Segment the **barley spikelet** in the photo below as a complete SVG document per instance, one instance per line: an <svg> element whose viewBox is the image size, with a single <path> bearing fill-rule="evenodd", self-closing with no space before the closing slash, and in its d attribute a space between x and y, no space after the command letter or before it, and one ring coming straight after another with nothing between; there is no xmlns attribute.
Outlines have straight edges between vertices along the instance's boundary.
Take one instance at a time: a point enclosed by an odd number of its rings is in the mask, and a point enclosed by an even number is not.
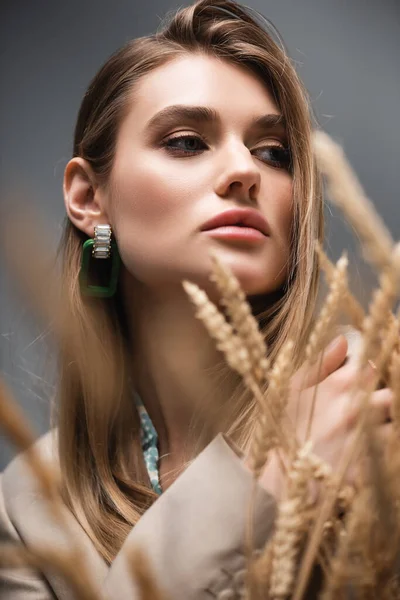
<svg viewBox="0 0 400 600"><path fill-rule="evenodd" d="M345 312L349 315L352 323L357 329L361 330L362 324L365 317L365 312L362 306L347 287L344 291L344 298L341 306ZM318 241L315 243L315 250L318 256L320 266L325 275L328 284L332 284L335 271L335 266L326 255Z"/></svg>
<svg viewBox="0 0 400 600"><path fill-rule="evenodd" d="M269 451L277 445L279 441L274 433L275 429L270 420L270 411L274 414L276 422L280 423L284 415L288 398L290 379L292 372L292 362L293 342L289 340L282 348L268 374L268 388L263 405L260 406L259 418L255 430L252 445L250 451L251 460L255 477L259 477L266 462Z"/></svg>
<svg viewBox="0 0 400 600"><path fill-rule="evenodd" d="M282 501L279 505L275 531L272 542L272 569L269 592L271 600L284 600L291 592L293 585L299 548L304 530L304 513L307 506L309 493L309 481L313 471L313 467L310 461L311 443L307 442L297 453L287 477L288 481L287 499Z"/></svg>
<svg viewBox="0 0 400 600"><path fill-rule="evenodd" d="M222 264L216 256L212 253L211 257L212 263L212 272L209 280L214 282L222 297L221 304L226 307L227 313L235 330L240 337L249 354L250 359L253 365L254 376L259 383L263 383L266 379L269 362L266 356L266 347L256 319L254 317L245 295L237 279L228 267Z"/></svg>
<svg viewBox="0 0 400 600"><path fill-rule="evenodd" d="M347 287L347 273L348 261L347 257L344 253L341 258L337 261L336 266L329 285L329 291L320 313L311 333L305 352L306 359L310 365L316 362L318 353L326 344L327 338L332 324L338 312Z"/></svg>
<svg viewBox="0 0 400 600"><path fill-rule="evenodd" d="M370 201L366 196L356 175L346 159L343 149L325 133L317 130L314 134L314 146L317 162L323 174L327 175L327 181L331 196L331 200L339 207L360 238L366 259L378 268L384 268L390 261L393 242L391 235Z"/></svg>

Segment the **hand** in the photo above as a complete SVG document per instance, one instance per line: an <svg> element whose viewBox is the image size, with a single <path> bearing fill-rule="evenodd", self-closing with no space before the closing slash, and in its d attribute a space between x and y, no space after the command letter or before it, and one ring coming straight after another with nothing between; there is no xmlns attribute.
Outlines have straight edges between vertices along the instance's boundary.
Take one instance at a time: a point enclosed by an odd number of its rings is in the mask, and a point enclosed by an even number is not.
<svg viewBox="0 0 400 600"><path fill-rule="evenodd" d="M352 392L352 388L356 380L357 372L357 365L355 360L351 358L346 362L348 343L345 337L341 335L333 341L323 353L321 365L319 360L310 367L303 365L291 379L291 389L286 412L295 427L298 441L301 445L305 440L314 393L316 394L313 417L310 432L310 438L313 442L313 452L327 462L335 472L342 455L353 441L361 409ZM371 396L371 417L379 438L384 441L389 436L392 426L390 422L391 408L393 395L390 389L384 388L373 392ZM260 483L279 500L282 494L284 485L284 476L281 471L277 455L273 452L260 479ZM363 382L370 381L374 374L373 365L368 365L363 373ZM356 476L356 464L346 473L346 482L353 483Z"/></svg>

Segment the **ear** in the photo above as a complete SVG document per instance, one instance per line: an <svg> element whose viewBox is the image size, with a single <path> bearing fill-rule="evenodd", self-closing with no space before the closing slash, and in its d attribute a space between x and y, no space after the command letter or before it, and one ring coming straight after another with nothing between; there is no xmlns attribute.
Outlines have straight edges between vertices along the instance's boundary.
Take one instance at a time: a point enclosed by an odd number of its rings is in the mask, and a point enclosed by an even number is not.
<svg viewBox="0 0 400 600"><path fill-rule="evenodd" d="M104 197L102 193L102 189L98 184L95 173L88 162L84 159L80 157L75 157L68 162L65 169L63 186L64 196L64 200L68 216L75 226L84 232L91 238L94 234L94 227L99 224L104 224L109 223L104 206Z"/></svg>

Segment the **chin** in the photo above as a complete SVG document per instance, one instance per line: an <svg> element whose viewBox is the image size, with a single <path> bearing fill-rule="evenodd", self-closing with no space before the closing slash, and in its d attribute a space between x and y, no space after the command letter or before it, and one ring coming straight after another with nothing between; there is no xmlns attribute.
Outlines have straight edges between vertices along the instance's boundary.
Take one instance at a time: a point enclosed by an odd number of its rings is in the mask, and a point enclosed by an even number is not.
<svg viewBox="0 0 400 600"><path fill-rule="evenodd" d="M249 300L258 298L261 303L269 304L270 302L274 302L283 294L283 287L286 280L281 273L278 280L278 274L271 274L271 278L267 278L264 272L262 277L254 273L248 271L244 271L230 267L233 273L237 279L248 301ZM219 293L214 283L207 279L206 286L201 286L213 302L219 299ZM271 298L268 300L268 295Z"/></svg>
<svg viewBox="0 0 400 600"><path fill-rule="evenodd" d="M235 276L238 280L246 296L264 295L276 292L283 284L285 280L285 273L279 272L274 269L274 271L268 271L267 269L251 268L247 265L241 265L233 263L228 265Z"/></svg>

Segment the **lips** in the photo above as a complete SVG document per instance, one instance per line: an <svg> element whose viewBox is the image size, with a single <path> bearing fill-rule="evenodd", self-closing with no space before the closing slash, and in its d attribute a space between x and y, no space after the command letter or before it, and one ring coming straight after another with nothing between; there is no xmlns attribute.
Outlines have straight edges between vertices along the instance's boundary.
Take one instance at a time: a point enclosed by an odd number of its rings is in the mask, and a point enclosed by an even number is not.
<svg viewBox="0 0 400 600"><path fill-rule="evenodd" d="M225 226L237 226L253 228L259 231L267 237L270 233L268 223L262 215L257 211L253 209L231 209L218 214L203 225L201 230L206 231Z"/></svg>

